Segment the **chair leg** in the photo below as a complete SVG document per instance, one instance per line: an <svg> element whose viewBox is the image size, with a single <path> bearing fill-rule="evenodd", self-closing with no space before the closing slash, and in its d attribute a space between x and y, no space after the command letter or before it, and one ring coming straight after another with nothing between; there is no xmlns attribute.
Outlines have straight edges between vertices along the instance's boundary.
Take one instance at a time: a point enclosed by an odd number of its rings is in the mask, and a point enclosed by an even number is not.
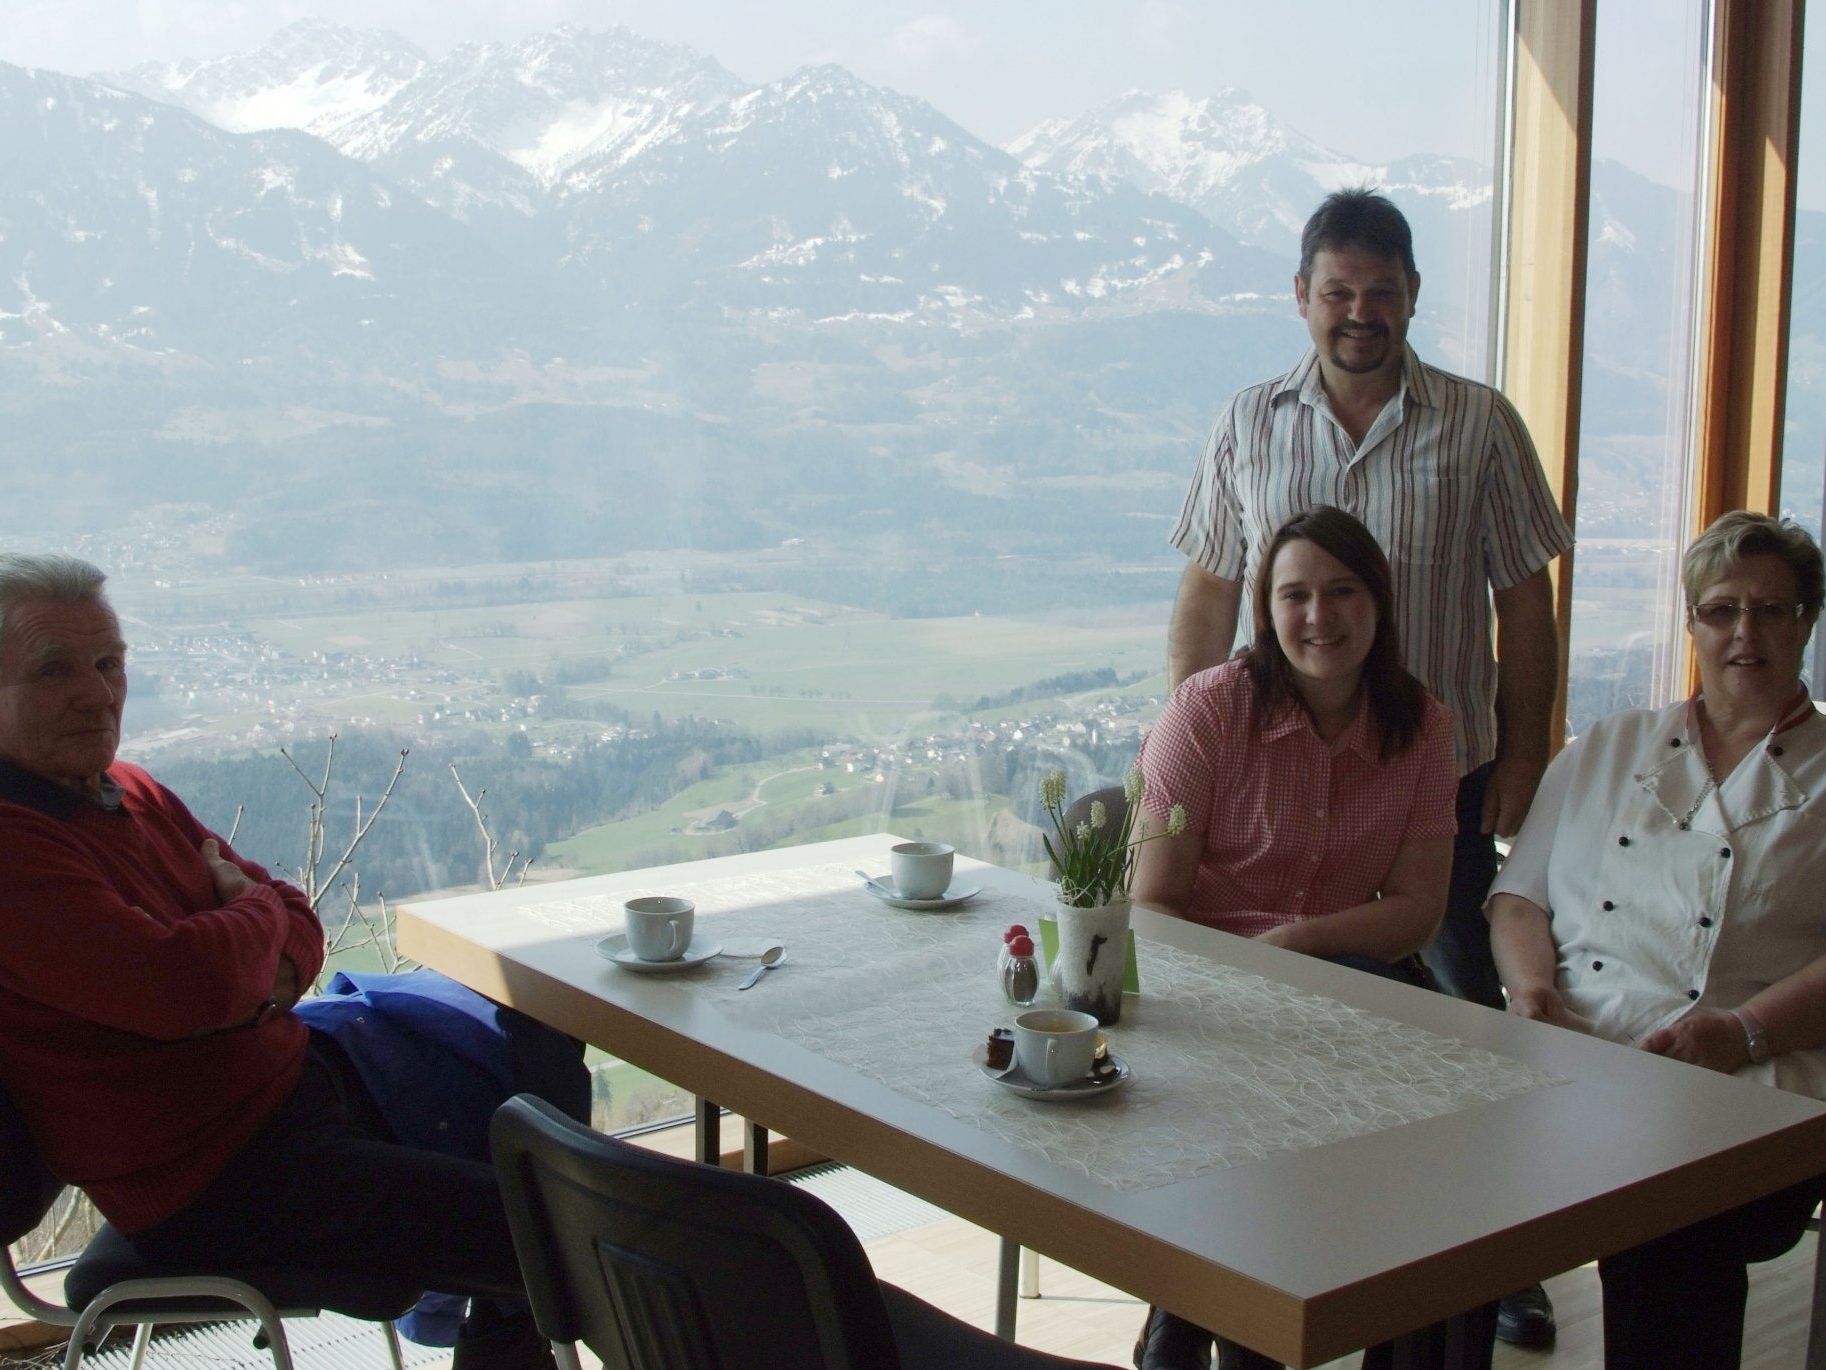
<svg viewBox="0 0 1826 1370"><path fill-rule="evenodd" d="M77 1370L92 1338L98 1343L106 1334L109 1326L101 1324L100 1319L103 1309L98 1307L99 1298L84 1310L71 1330L70 1338L64 1361L64 1370Z"/></svg>
<svg viewBox="0 0 1826 1370"><path fill-rule="evenodd" d="M1021 1250L1019 1244L1004 1235L1000 1239L996 1293L995 1335L1006 1341L1015 1341L1016 1325L1017 1284Z"/></svg>
<svg viewBox="0 0 1826 1370"><path fill-rule="evenodd" d="M67 1346L63 1364L63 1370L79 1370L84 1352L84 1344L82 1339L78 1337L73 1329Z"/></svg>
<svg viewBox="0 0 1826 1370"><path fill-rule="evenodd" d="M260 1319L269 1339L269 1350L274 1362L275 1370L293 1370L293 1364L282 1320L276 1315L269 1324L262 1315Z"/></svg>
<svg viewBox="0 0 1826 1370"><path fill-rule="evenodd" d="M392 1320L381 1323L386 1341L392 1370L405 1370L402 1352L396 1328Z"/></svg>
<svg viewBox="0 0 1826 1370"><path fill-rule="evenodd" d="M1022 1248L1020 1255L1020 1269L1019 1292L1021 1298L1036 1299L1040 1298L1038 1252L1028 1248Z"/></svg>
<svg viewBox="0 0 1826 1370"><path fill-rule="evenodd" d="M149 1323L142 1323L136 1328L129 1370L141 1370L146 1352L150 1342L154 1326Z"/></svg>
<svg viewBox="0 0 1826 1370"><path fill-rule="evenodd" d="M559 1370L582 1370L580 1359L574 1343L564 1342L553 1342L551 1346L554 1360Z"/></svg>
<svg viewBox="0 0 1826 1370"><path fill-rule="evenodd" d="M1811 1321L1804 1364L1806 1370L1826 1370L1826 1229L1822 1229L1816 1254Z"/></svg>

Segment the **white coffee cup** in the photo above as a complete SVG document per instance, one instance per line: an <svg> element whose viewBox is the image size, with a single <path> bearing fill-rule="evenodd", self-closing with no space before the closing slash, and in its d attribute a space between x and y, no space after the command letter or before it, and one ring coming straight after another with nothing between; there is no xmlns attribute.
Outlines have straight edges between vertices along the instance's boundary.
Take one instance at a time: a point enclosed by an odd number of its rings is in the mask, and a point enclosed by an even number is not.
<svg viewBox="0 0 1826 1370"><path fill-rule="evenodd" d="M1093 1014L1063 1009L1029 1010L1016 1017L1014 1024L1014 1054L1017 1067L1030 1082L1051 1088L1072 1084L1089 1076L1095 1056L1098 1022Z"/></svg>
<svg viewBox="0 0 1826 1370"><path fill-rule="evenodd" d="M916 841L897 844L891 850L891 873L896 893L904 898L922 900L942 898L951 883L956 849L945 843Z"/></svg>
<svg viewBox="0 0 1826 1370"><path fill-rule="evenodd" d="M683 956L692 941L695 905L690 900L673 896L645 896L628 900L623 905L627 943L634 956L645 961L662 962L676 960Z"/></svg>

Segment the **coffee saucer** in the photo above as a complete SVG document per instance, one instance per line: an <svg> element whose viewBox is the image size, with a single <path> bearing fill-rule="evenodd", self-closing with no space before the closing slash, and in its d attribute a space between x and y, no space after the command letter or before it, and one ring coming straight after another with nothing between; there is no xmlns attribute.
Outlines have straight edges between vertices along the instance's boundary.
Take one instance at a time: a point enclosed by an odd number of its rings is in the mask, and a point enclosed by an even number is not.
<svg viewBox="0 0 1826 1370"><path fill-rule="evenodd" d="M962 905L978 895L983 888L979 885L968 885L955 880L942 896L934 899L911 899L896 892L890 876L871 877L866 883L866 888L881 901L893 907L919 911L941 910Z"/></svg>
<svg viewBox="0 0 1826 1370"><path fill-rule="evenodd" d="M986 1044L980 1044L973 1050L973 1060L983 1075L1015 1093L1031 1099L1054 1101L1081 1099L1108 1093L1127 1081L1132 1072L1125 1060L1112 1052L1106 1056L1111 1070L1100 1077L1087 1075L1083 1079L1059 1086L1047 1086L1032 1080L1022 1073L1018 1064L1012 1062L1002 1071L988 1065Z"/></svg>
<svg viewBox="0 0 1826 1370"><path fill-rule="evenodd" d="M721 944L696 935L679 958L667 961L649 961L636 956L628 947L626 933L605 937L595 944L598 953L620 967L640 973L672 973L699 965L721 954L723 949Z"/></svg>

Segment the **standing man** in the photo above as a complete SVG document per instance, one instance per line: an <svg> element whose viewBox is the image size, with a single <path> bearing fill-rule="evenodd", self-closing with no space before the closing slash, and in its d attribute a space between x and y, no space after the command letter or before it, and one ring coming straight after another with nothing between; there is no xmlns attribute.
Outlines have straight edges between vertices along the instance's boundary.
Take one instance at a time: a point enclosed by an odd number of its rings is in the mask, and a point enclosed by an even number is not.
<svg viewBox="0 0 1826 1370"><path fill-rule="evenodd" d="M1170 541L1188 556L1169 629L1170 685L1225 659L1232 649L1241 601L1263 547L1287 519L1318 504L1336 505L1360 518L1390 557L1405 664L1453 714L1459 775L1457 836L1448 911L1426 959L1446 989L1499 1011L1505 1006L1481 909L1495 872L1494 836L1518 831L1546 763L1559 652L1547 564L1573 544L1521 419L1501 393L1422 363L1405 341L1420 285L1408 223L1391 201L1364 188L1329 195L1305 226L1294 291L1314 345L1290 372L1237 393L1216 421ZM1550 1306L1538 1286L1502 1302L1497 1335L1516 1345L1549 1346L1555 1330Z"/></svg>

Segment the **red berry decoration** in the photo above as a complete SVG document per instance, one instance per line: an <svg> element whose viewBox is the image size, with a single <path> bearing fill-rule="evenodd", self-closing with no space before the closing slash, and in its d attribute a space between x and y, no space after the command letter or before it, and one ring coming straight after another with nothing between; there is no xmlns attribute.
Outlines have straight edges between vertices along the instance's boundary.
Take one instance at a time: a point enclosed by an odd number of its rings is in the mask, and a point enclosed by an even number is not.
<svg viewBox="0 0 1826 1370"><path fill-rule="evenodd" d="M1035 949L1034 944L1030 937L1024 933L1015 936L1008 942L1008 950L1012 956L1020 957L1033 956Z"/></svg>

